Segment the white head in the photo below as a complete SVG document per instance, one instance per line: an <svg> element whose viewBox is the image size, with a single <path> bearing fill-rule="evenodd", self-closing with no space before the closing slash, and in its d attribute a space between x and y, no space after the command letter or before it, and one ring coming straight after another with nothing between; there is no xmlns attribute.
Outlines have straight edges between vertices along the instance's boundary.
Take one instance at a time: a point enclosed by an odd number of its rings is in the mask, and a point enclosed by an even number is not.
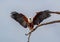
<svg viewBox="0 0 60 42"><path fill-rule="evenodd" d="M30 18L28 20L29 23L32 23L33 20Z"/></svg>

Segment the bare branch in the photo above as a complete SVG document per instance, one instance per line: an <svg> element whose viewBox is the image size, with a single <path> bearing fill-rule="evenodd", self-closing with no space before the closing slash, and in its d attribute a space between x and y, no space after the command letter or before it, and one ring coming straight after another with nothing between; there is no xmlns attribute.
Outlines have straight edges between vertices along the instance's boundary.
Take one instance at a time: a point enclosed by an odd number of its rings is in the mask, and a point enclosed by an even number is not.
<svg viewBox="0 0 60 42"><path fill-rule="evenodd" d="M28 42L30 42L30 38L31 34L29 34L28 38Z"/></svg>
<svg viewBox="0 0 60 42"><path fill-rule="evenodd" d="M40 24L37 26L31 31L27 34L25 35L29 35L37 29L38 27L46 25L55 23L59 23L60 21L60 20L56 20L56 21L47 22L47 23Z"/></svg>
<svg viewBox="0 0 60 42"><path fill-rule="evenodd" d="M51 12L53 11L49 12L50 13L59 14L60 16L60 12Z"/></svg>

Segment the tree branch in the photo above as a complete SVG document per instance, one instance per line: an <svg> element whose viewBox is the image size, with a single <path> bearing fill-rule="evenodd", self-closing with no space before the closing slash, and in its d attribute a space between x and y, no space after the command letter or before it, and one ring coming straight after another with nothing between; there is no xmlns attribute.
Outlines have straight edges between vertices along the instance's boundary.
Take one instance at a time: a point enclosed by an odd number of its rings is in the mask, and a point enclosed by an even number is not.
<svg viewBox="0 0 60 42"><path fill-rule="evenodd" d="M60 21L60 20L56 20L56 21L47 22L47 23L40 24L33 29L33 30L26 34L27 35L29 35L37 29L38 27L46 25L55 23L59 23Z"/></svg>
<svg viewBox="0 0 60 42"><path fill-rule="evenodd" d="M28 42L30 42L30 40L31 32L28 37Z"/></svg>

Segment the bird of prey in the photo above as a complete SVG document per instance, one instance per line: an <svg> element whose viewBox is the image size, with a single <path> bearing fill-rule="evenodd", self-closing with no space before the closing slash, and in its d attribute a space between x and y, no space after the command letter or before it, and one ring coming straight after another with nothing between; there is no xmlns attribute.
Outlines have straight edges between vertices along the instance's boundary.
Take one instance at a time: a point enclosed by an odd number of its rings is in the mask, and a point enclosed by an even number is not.
<svg viewBox="0 0 60 42"><path fill-rule="evenodd" d="M12 14L11 17L15 20L19 23L19 24L25 28L29 27L29 30L32 30L33 29L35 25L39 25L44 19L46 19L52 15L49 13L53 13L60 14L60 12L53 12L48 10L44 10L44 11L37 12L35 16L33 18L33 22L30 17L29 20L23 13L19 13L15 11L10 13Z"/></svg>

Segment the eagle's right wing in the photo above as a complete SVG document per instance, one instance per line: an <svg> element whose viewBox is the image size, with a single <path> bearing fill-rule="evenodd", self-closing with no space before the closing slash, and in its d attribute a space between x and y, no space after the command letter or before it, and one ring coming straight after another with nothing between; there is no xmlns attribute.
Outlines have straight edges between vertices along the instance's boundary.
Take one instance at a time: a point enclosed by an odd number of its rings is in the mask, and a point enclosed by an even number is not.
<svg viewBox="0 0 60 42"><path fill-rule="evenodd" d="M12 13L11 17L15 20L21 25L25 28L27 28L28 22L28 18L27 20L26 16L21 13L20 14L16 12L12 12L11 15Z"/></svg>

